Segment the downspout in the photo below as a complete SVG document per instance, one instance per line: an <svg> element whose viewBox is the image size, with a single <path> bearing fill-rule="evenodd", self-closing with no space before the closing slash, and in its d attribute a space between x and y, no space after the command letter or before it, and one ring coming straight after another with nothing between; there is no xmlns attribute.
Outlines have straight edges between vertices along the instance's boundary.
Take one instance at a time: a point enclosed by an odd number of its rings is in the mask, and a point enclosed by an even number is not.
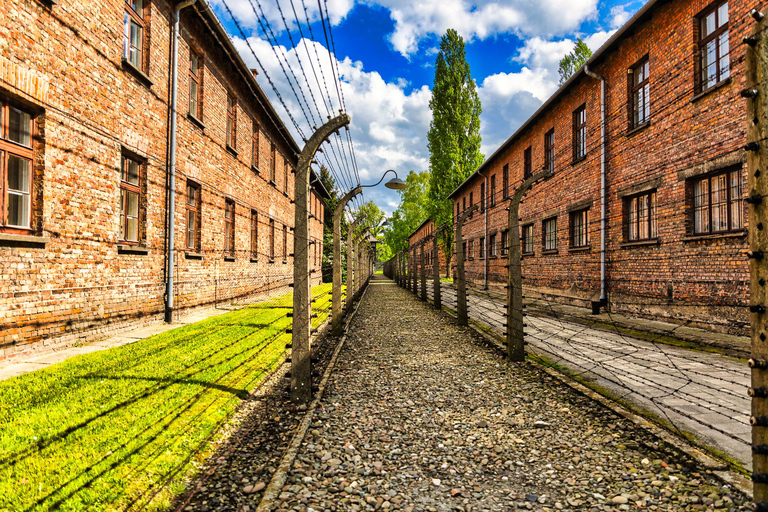
<svg viewBox="0 0 768 512"><path fill-rule="evenodd" d="M481 171L478 171L479 176L483 176L485 185L484 188L485 192L481 199L484 210L484 240L483 244L484 264L484 290L488 290L488 263L489 259L488 248L488 204L487 197L489 193L488 188L488 176Z"/></svg>
<svg viewBox="0 0 768 512"><path fill-rule="evenodd" d="M600 251L601 277L600 305L603 306L607 303L606 288L606 258L605 260L606 248L607 214L606 175L606 154L605 107L605 78L589 70L588 66L584 65L584 70L587 75L601 81L601 182L601 247Z"/></svg>
<svg viewBox="0 0 768 512"><path fill-rule="evenodd" d="M174 281L175 215L175 198L176 136L178 69L178 51L179 15L181 10L194 4L197 0L184 0L176 5L173 10L172 27L172 53L170 122L169 145L168 214L167 245L167 268L165 322L172 323L174 303Z"/></svg>

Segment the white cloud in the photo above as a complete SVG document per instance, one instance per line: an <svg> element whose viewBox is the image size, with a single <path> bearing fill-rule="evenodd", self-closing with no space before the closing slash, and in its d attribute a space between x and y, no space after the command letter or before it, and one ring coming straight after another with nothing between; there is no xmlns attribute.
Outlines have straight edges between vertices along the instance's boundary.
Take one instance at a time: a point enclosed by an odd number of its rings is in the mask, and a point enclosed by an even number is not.
<svg viewBox="0 0 768 512"><path fill-rule="evenodd" d="M597 0L512 0L501 2L494 0L481 0L471 3L461 0L367 0L369 4L387 8L396 27L390 37L390 42L395 50L407 57L418 51L420 41L431 36L441 36L449 28L453 28L469 42L475 39L483 39L505 33L551 36L560 35L578 29L582 22L596 14Z"/></svg>
<svg viewBox="0 0 768 512"><path fill-rule="evenodd" d="M351 120L350 131L361 182L365 184L377 181L386 169L395 169L403 179L410 170L422 171L428 168L426 137L431 117L428 105L432 93L427 86L411 89L405 80L386 82L377 71L365 71L362 62L355 62L347 58L337 63L341 77L341 89ZM232 40L248 65L255 64L251 48L263 65L289 110L296 120L305 136L309 136L312 130L298 104L304 105L305 112L313 111L312 123L320 125L328 114L322 101L329 103L334 114L339 110L339 101L333 82L333 72L326 48L319 43L306 40L297 45L297 50L284 48L278 49L278 54L285 52L291 68L298 71L299 84L295 83L292 74L288 75L300 99L295 96L269 42L252 36L247 42L236 37ZM356 180L344 162L343 153L349 154L349 146L342 130L343 145L332 137L332 145L325 144L318 160L325 164L327 158L339 177L337 181L340 189L349 189ZM300 145L301 137L282 108L280 102L262 72L258 78L270 99ZM377 203L381 206L397 199L397 194L381 185L375 189L366 189L364 195L377 198ZM328 84L328 95L322 80L318 84L309 68L307 50L313 58L318 77L324 76ZM298 58L305 67L308 79L299 74ZM322 56L319 62L314 59L315 50ZM315 110L315 101L319 106L321 117Z"/></svg>

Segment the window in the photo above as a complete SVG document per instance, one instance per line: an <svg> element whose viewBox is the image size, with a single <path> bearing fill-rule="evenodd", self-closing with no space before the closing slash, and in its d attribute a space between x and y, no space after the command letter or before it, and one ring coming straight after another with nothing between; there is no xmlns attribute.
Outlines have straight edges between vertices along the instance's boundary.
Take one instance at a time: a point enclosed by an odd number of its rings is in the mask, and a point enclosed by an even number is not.
<svg viewBox="0 0 768 512"><path fill-rule="evenodd" d="M473 192L470 192L469 197L469 206L471 209L474 205L473 196Z"/></svg>
<svg viewBox="0 0 768 512"><path fill-rule="evenodd" d="M463 198L463 206L462 211L466 211L467 207L467 200L466 196L464 197Z"/></svg>
<svg viewBox="0 0 768 512"><path fill-rule="evenodd" d="M124 15L124 42L123 55L124 59L140 70L144 70L144 53L145 8L145 0L126 0L126 7Z"/></svg>
<svg viewBox="0 0 768 512"><path fill-rule="evenodd" d="M545 133L544 143L545 155L544 153L545 159L544 170L550 174L554 174L555 158L555 136L554 127Z"/></svg>
<svg viewBox="0 0 768 512"><path fill-rule="evenodd" d="M631 107L630 118L630 128L634 128L646 124L649 120L650 113L649 90L649 62L646 56L638 65L631 69L629 74L630 80L630 103Z"/></svg>
<svg viewBox="0 0 768 512"><path fill-rule="evenodd" d="M187 181L186 202L186 249L192 251L200 252L200 230L201 208L201 194L200 185L191 181Z"/></svg>
<svg viewBox="0 0 768 512"><path fill-rule="evenodd" d="M521 238L522 244L522 254L532 254L534 251L533 228L533 224L527 224L522 227L522 234Z"/></svg>
<svg viewBox="0 0 768 512"><path fill-rule="evenodd" d="M742 183L742 169L735 169L696 180L692 184L693 208L694 220L693 225L695 234L715 233L739 230L743 227Z"/></svg>
<svg viewBox="0 0 768 512"><path fill-rule="evenodd" d="M490 258L496 257L497 255L496 244L496 234L489 235L488 253Z"/></svg>
<svg viewBox="0 0 768 512"><path fill-rule="evenodd" d="M276 184L276 148L274 142L271 142L270 149L270 181L272 184Z"/></svg>
<svg viewBox="0 0 768 512"><path fill-rule="evenodd" d="M490 191L489 206L491 207L495 206L496 200L495 202L496 186L496 177L495 173L492 177L491 175L490 184Z"/></svg>
<svg viewBox="0 0 768 512"><path fill-rule="evenodd" d="M474 247L473 240L469 240L468 242L468 246L467 259L473 259L474 257L474 251L473 253Z"/></svg>
<svg viewBox="0 0 768 512"><path fill-rule="evenodd" d="M226 145L233 150L236 149L236 99L230 94L227 95L227 114L226 137Z"/></svg>
<svg viewBox="0 0 768 512"><path fill-rule="evenodd" d="M573 112L573 160L576 161L580 160L586 157L586 109L585 105L583 105Z"/></svg>
<svg viewBox="0 0 768 512"><path fill-rule="evenodd" d="M142 193L143 167L143 163L131 157L123 155L121 159L121 173L120 192L121 196L120 211L120 241L137 244L140 239L140 227L142 211L142 203L141 199Z"/></svg>
<svg viewBox="0 0 768 512"><path fill-rule="evenodd" d="M33 135L35 127L35 120L32 114L0 100L0 191L0 231L27 230L32 229L33 187L34 175L33 164L35 157L33 142Z"/></svg>
<svg viewBox="0 0 768 512"><path fill-rule="evenodd" d="M469 257L469 256L467 252L468 248L466 240L465 242L462 242L462 250L464 258L464 259L468 259Z"/></svg>
<svg viewBox="0 0 768 512"><path fill-rule="evenodd" d="M233 200L227 199L225 201L225 240L224 251L226 255L234 257L235 253L235 204Z"/></svg>
<svg viewBox="0 0 768 512"><path fill-rule="evenodd" d="M730 77L728 10L728 1L719 3L703 12L698 18L698 31L699 39L698 43L699 71L699 91L704 91Z"/></svg>
<svg viewBox="0 0 768 512"><path fill-rule="evenodd" d="M509 246L509 238L508 234L509 232L508 230L504 230L501 234L501 252L502 256L504 256L508 254Z"/></svg>
<svg viewBox="0 0 768 512"><path fill-rule="evenodd" d="M251 236L251 251L251 259L256 260L258 259L258 212L255 210L251 210L251 222L250 226Z"/></svg>
<svg viewBox="0 0 768 512"><path fill-rule="evenodd" d="M509 197L508 184L509 186L509 165L504 163L503 170L502 184L503 190L503 197L505 198Z"/></svg>
<svg viewBox="0 0 768 512"><path fill-rule="evenodd" d="M543 237L543 251L553 251L557 249L557 217L551 218L543 221L542 229Z"/></svg>
<svg viewBox="0 0 768 512"><path fill-rule="evenodd" d="M570 213L570 232L571 248L580 248L588 246L588 209L583 209Z"/></svg>
<svg viewBox="0 0 768 512"><path fill-rule="evenodd" d="M284 172L284 191L287 195L288 187L288 181L289 167L287 159L283 158L283 162L284 164L283 168Z"/></svg>
<svg viewBox="0 0 768 512"><path fill-rule="evenodd" d="M480 198L480 210L482 213L485 209L486 205L486 192L485 183L484 179L482 183L481 181Z"/></svg>
<svg viewBox="0 0 768 512"><path fill-rule="evenodd" d="M484 236L479 239L479 256L481 259L485 258L485 244L486 240Z"/></svg>
<svg viewBox="0 0 768 512"><path fill-rule="evenodd" d="M269 219L269 257L270 261L274 261L275 249L275 230L274 219Z"/></svg>
<svg viewBox="0 0 768 512"><path fill-rule="evenodd" d="M629 197L625 200L625 204L627 224L627 241L637 241L653 239L657 238L656 201L656 190Z"/></svg>
<svg viewBox="0 0 768 512"><path fill-rule="evenodd" d="M524 174L523 178L526 179L532 175L532 149L530 146L524 150Z"/></svg>
<svg viewBox="0 0 768 512"><path fill-rule="evenodd" d="M283 263L287 263L287 226L283 225L282 234L282 257Z"/></svg>
<svg viewBox="0 0 768 512"><path fill-rule="evenodd" d="M195 52L190 50L189 75L189 114L196 119L202 119L201 105L202 93L201 83L202 73L202 63L199 57Z"/></svg>
<svg viewBox="0 0 768 512"><path fill-rule="evenodd" d="M254 120L253 123L252 146L252 167L259 171L259 159L260 153L259 149L260 129L258 122Z"/></svg>

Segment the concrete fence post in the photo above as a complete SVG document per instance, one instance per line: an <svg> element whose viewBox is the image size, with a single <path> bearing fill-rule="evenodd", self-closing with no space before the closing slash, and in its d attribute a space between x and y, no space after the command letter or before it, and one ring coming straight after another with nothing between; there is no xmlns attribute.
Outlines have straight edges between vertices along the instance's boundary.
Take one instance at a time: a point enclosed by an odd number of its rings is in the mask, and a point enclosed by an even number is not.
<svg viewBox="0 0 768 512"><path fill-rule="evenodd" d="M509 246L508 259L507 306L507 313L506 332L508 356L510 360L519 362L525 360L522 282L521 257L521 235L519 227L519 206L525 194L535 182L548 176L549 171L543 171L526 179L515 191L510 197L508 223L509 230L508 235Z"/></svg>
<svg viewBox="0 0 768 512"><path fill-rule="evenodd" d="M768 279L768 48L766 37L767 20L761 12L753 10L752 15L755 21L750 37L746 38L746 89L740 94L747 99L746 151L747 155L749 196L745 199L750 206L748 212L750 273L751 357L748 363L751 370L751 386L748 391L751 398L752 452L752 476L755 511L768 512L768 337L768 294L766 290Z"/></svg>
<svg viewBox="0 0 768 512"><path fill-rule="evenodd" d="M455 223L455 249L457 269L456 276L457 306L457 316L459 325L468 325L468 313L465 274L464 264L465 258L462 239L462 229L464 221L477 209L477 204L458 216Z"/></svg>
<svg viewBox="0 0 768 512"><path fill-rule="evenodd" d="M427 301L426 278L426 272L425 249L425 245L426 239L423 239L419 245L420 249L420 261L421 271L420 278L421 276L420 291L420 299L423 301Z"/></svg>
<svg viewBox="0 0 768 512"><path fill-rule="evenodd" d="M333 213L333 258L332 281L332 333L335 335L340 335L342 331L342 321L341 323L342 311L341 299L342 293L341 256L341 222L344 209L349 201L355 196L363 191L360 187L356 187L345 195L338 203Z"/></svg>
<svg viewBox="0 0 768 512"><path fill-rule="evenodd" d="M343 114L330 120L312 134L299 156L295 176L294 248L293 271L293 312L291 362L291 385L290 398L293 403L308 404L312 395L312 373L310 353L311 327L311 286L309 270L309 191L310 164L318 148L334 132L350 123L349 115Z"/></svg>
<svg viewBox="0 0 768 512"><path fill-rule="evenodd" d="M436 309L442 309L441 300L440 276L439 269L440 268L439 261L438 235L439 230L436 230L432 239L432 251L433 263L432 267L433 275L433 304Z"/></svg>

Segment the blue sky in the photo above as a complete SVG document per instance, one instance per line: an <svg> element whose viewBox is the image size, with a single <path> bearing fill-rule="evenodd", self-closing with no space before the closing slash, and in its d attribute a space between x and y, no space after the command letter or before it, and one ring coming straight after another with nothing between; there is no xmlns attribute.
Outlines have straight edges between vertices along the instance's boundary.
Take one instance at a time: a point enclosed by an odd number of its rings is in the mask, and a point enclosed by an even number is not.
<svg viewBox="0 0 768 512"><path fill-rule="evenodd" d="M577 36L583 38L594 51L642 5L644 1L590 0L479 0L474 3L457 0L319 0L233 0L212 0L218 15L247 64L261 71L258 80L299 144L312 130L311 125L327 116L326 103L336 112L340 103L333 77L337 69L340 75L339 87L352 120L350 131L355 158L353 163L346 134L332 142L317 160L330 165L343 189L352 186L359 176L363 184L375 182L386 169L395 169L402 179L411 170L420 171L428 169L427 132L432 114L428 107L434 75L434 64L441 35L449 28L454 28L465 38L467 56L484 110L481 116L482 151L489 156L557 87L557 62L570 51ZM375 201L388 215L397 207L399 195L381 186L365 190L365 199ZM328 52L318 5L330 19L335 51ZM244 39L226 8L232 11L246 35ZM283 101L281 101L265 77L269 76ZM290 121L286 108L296 121L298 128ZM301 40L299 26L306 39Z"/></svg>

